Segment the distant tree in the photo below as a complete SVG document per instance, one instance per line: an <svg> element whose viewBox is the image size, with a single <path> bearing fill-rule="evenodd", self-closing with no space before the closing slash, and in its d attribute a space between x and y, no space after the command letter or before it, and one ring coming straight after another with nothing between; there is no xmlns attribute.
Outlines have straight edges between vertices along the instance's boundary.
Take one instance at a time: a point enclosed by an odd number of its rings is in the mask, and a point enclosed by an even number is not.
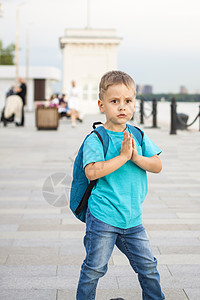
<svg viewBox="0 0 200 300"><path fill-rule="evenodd" d="M13 44L8 45L7 47L3 48L3 43L0 39L0 65L14 65L14 55L15 45Z"/></svg>
<svg viewBox="0 0 200 300"><path fill-rule="evenodd" d="M171 101L173 97L175 97L177 102L200 102L200 94L173 94L169 93L167 94L163 93L161 94L147 94L141 95L142 96L141 98L145 100L143 101L152 101L153 98L156 98L159 102L163 97L165 100L166 101ZM140 96L139 94L137 97L139 100L140 98Z"/></svg>

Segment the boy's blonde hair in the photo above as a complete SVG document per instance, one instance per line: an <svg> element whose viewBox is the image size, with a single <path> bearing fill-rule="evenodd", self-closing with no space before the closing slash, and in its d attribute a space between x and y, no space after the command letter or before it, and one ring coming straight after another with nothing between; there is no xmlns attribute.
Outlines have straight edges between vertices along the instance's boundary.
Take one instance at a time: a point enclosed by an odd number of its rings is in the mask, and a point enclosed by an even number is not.
<svg viewBox="0 0 200 300"><path fill-rule="evenodd" d="M112 71L110 71L104 74L101 79L99 86L99 99L101 99L102 101L104 93L107 91L108 87L114 85L119 84L123 84L127 86L129 88L133 88L134 90L134 97L136 97L136 86L134 80L129 75L124 72L116 70Z"/></svg>

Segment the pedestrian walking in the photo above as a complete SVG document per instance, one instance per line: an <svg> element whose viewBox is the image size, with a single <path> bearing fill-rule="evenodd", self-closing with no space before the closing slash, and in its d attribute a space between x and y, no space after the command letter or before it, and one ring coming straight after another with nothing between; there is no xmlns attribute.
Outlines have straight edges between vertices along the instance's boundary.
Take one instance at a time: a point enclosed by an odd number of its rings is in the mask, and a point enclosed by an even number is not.
<svg viewBox="0 0 200 300"><path fill-rule="evenodd" d="M17 95L21 97L23 105L22 106L22 117L20 122L15 124L18 126L24 126L25 117L24 114L24 107L26 103L26 92L27 90L26 85L23 78L20 77L18 80L19 82L19 86L15 88L16 94Z"/></svg>
<svg viewBox="0 0 200 300"><path fill-rule="evenodd" d="M79 90L76 85L76 82L73 80L71 83L71 87L69 91L68 98L68 105L70 112L71 119L72 125L72 127L76 127L76 120L78 120L82 121L79 117L79 108L80 94Z"/></svg>

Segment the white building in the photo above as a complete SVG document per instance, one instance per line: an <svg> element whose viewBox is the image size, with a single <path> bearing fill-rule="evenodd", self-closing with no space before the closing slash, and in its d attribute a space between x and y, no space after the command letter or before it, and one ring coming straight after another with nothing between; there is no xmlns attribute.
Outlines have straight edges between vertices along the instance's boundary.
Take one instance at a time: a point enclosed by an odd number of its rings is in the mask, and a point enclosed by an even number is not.
<svg viewBox="0 0 200 300"><path fill-rule="evenodd" d="M97 101L98 97L98 86L100 79L105 72L112 70L116 70L118 66L117 60L118 56L117 51L118 45L120 44L121 38L116 37L116 31L113 29L94 29L88 28L86 29L66 29L64 37L60 38L60 44L63 54L63 92L66 93L69 89L72 80L75 80L81 92L81 107L80 109L82 113L94 113L98 111Z"/></svg>
<svg viewBox="0 0 200 300"><path fill-rule="evenodd" d="M53 91L53 87L54 83L61 80L61 73L59 69L54 67L29 67L29 76L27 94L26 100L27 99L26 107L28 111L32 111L34 108L34 101L49 99ZM5 96L8 91L11 87L15 85L16 67L14 66L0 66L0 111L4 107L5 101ZM26 69L22 65L19 69L19 76L25 79Z"/></svg>

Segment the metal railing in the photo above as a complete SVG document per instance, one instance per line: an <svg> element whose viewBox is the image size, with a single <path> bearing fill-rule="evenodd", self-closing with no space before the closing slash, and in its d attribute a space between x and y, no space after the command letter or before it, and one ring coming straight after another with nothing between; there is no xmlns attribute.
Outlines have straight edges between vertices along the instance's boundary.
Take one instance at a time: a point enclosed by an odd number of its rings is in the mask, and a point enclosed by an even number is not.
<svg viewBox="0 0 200 300"><path fill-rule="evenodd" d="M180 114L177 114L176 109L177 108L176 99L174 98L172 98L171 105L171 125L170 134L176 134L177 126L177 122L178 120L179 124L183 126L183 128L187 128L193 125L199 117L199 132L200 130L200 105L199 107L199 111L197 115L193 121L189 124L188 124L185 122L183 120L180 116Z"/></svg>
<svg viewBox="0 0 200 300"><path fill-rule="evenodd" d="M144 118L148 119L149 118L152 116L152 128L157 128L157 99L155 98L151 101L146 100L143 96L140 95L138 98L140 99L140 124L144 124ZM149 107L144 108L144 103L149 105L147 106ZM151 112L147 114L146 111Z"/></svg>

